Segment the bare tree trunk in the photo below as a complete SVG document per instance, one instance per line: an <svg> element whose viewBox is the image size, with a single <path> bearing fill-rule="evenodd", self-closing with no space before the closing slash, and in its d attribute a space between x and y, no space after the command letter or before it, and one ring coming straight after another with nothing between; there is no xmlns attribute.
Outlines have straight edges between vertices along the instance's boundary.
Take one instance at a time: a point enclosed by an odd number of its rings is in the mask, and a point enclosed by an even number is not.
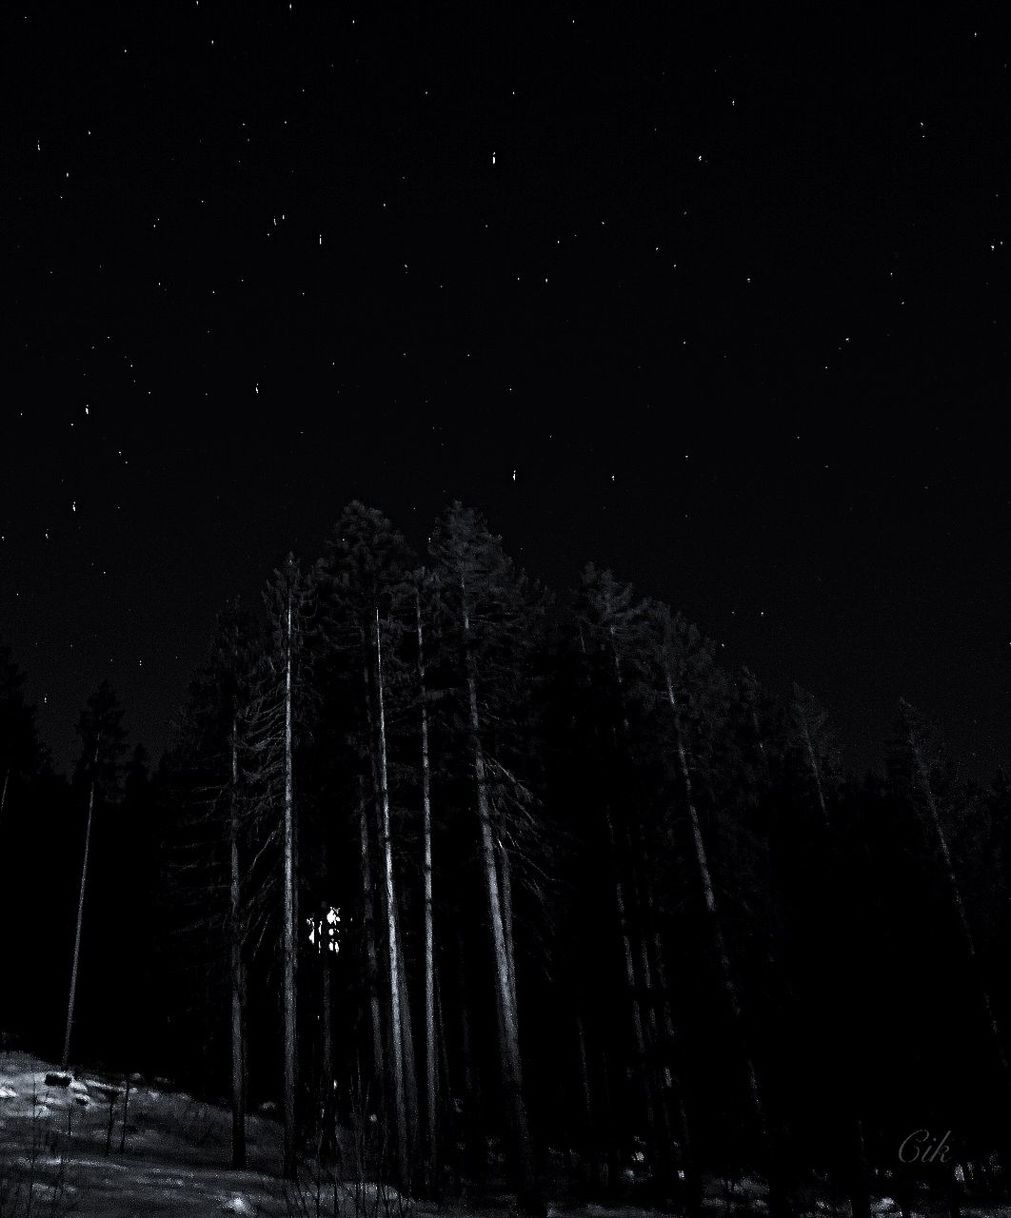
<svg viewBox="0 0 1011 1218"><path fill-rule="evenodd" d="M442 985L437 971L435 971L435 1030L437 1050L441 1074L437 1080L437 1086L441 1094L447 1097L451 1095L452 1087L446 1031L445 1016L442 997ZM438 1107L437 1105L435 1128L436 1144L438 1150Z"/></svg>
<svg viewBox="0 0 1011 1218"><path fill-rule="evenodd" d="M798 696L794 703L796 709L806 756L810 770L823 825L826 831L831 831L831 819L829 813L822 783L820 769L814 749L806 712Z"/></svg>
<svg viewBox="0 0 1011 1218"><path fill-rule="evenodd" d="M282 957L283 971L282 988L284 1057L283 1066L283 1099L284 1131L283 1170L286 1178L293 1179L296 1173L297 1018L296 993L297 913L295 820L293 778L293 711L292 707L293 631L293 615L292 594L289 588L286 615L285 653L283 878L283 917Z"/></svg>
<svg viewBox="0 0 1011 1218"><path fill-rule="evenodd" d="M246 1165L246 1081L244 1027L244 974L242 953L241 910L241 882L239 848L238 769L237 719L233 714L230 746L231 756L231 781L229 807L230 881L230 923L231 1031L232 1067L231 1071L232 1109L232 1168L242 1170Z"/></svg>
<svg viewBox="0 0 1011 1218"><path fill-rule="evenodd" d="M90 786L83 859L82 866L71 976L62 1060L62 1068L64 1072L68 1069L71 1037L75 1003L84 906L90 847L90 840L94 806L96 778L93 774ZM94 764L97 769L98 749L96 744Z"/></svg>
<svg viewBox="0 0 1011 1218"><path fill-rule="evenodd" d="M424 969L425 1051L425 1169L429 1189L434 1188L437 1178L437 1127L436 1123L437 1087L435 1015L434 936L431 785L429 746L429 730L426 697L427 693L420 592L416 587L415 592L418 673L421 713L421 744L423 868Z"/></svg>
<svg viewBox="0 0 1011 1218"><path fill-rule="evenodd" d="M455 928L457 975L460 999L460 1039L463 1071L464 1108L463 1113L464 1123L463 1138L468 1169L474 1173L478 1170L481 1156L479 1118L481 1109L480 1078L477 1067L471 1014L467 993L467 972L462 931L457 923Z"/></svg>
<svg viewBox="0 0 1011 1218"><path fill-rule="evenodd" d="M322 1082L327 1105L331 1105L333 1101L334 1082L333 1035L333 982L328 941L324 943L321 954L323 969L321 983L321 1066Z"/></svg>
<svg viewBox="0 0 1011 1218"><path fill-rule="evenodd" d="M588 1128L592 1128L593 1120L593 1102L586 1046L584 1023L582 1016L578 1014L575 1019L580 1080L586 1118Z"/></svg>
<svg viewBox="0 0 1011 1218"><path fill-rule="evenodd" d="M481 862L488 901L495 969L495 980L504 1082L514 1146L514 1165L521 1204L537 1210L544 1209L540 1199L523 1089L517 1013L504 920L490 804L488 797L477 688L476 666L471 648L470 623L466 589L461 576L464 646L468 695L469 720L480 833Z"/></svg>
<svg viewBox="0 0 1011 1218"><path fill-rule="evenodd" d="M907 737L918 779L930 816L931 825L942 857L945 873L970 967L976 978L981 1002L1005 1084L1009 1083L1009 1069L1003 1038L976 950L974 937L963 900L945 832L939 814L932 787L919 743L911 726L907 726Z"/></svg>
<svg viewBox="0 0 1011 1218"><path fill-rule="evenodd" d="M859 1103L854 1093L856 1072L843 1066L844 1074L839 1083L847 1107L846 1122L849 1127L848 1171L845 1185L850 1201L853 1218L870 1218L869 1178L863 1124L859 1112ZM832 821L825 794L820 765L814 747L807 713L796 685L794 705L812 785L816 798L828 850L833 852Z"/></svg>
<svg viewBox="0 0 1011 1218"><path fill-rule="evenodd" d="M671 1192L674 1180L670 1151L672 1119L668 1100L675 1080L660 1060L661 1035L650 957L647 930L643 925L640 929L638 946L644 991L647 1001L648 1037L638 998L634 998L633 1013L647 1105L648 1122L652 1136L656 1171L665 1189ZM622 709L622 727L626 745L630 740L631 733L624 702L624 682L613 623L609 628L612 661ZM682 1149L687 1162L689 1130L684 1099L679 1087L677 1102ZM632 943L625 914L626 973L634 995L636 982ZM641 914L649 918L653 916L652 899L648 892L648 881L644 875L639 900ZM673 1033L673 1020L668 1003L668 1021L664 1030ZM609 820L608 828L614 844L614 832ZM689 1190L692 1197L695 1181L691 1180ZM637 840L638 854L642 856L641 842ZM633 861L631 877L634 885L635 878ZM655 1061L650 1063L651 1050Z"/></svg>
<svg viewBox="0 0 1011 1218"><path fill-rule="evenodd" d="M406 955L403 936L403 919L398 908L397 918L399 989L401 1012L401 1027L403 1043L404 1084L409 1140L409 1156L413 1161L419 1116L416 1061L413 1026L410 1009L410 995L406 967Z"/></svg>
<svg viewBox="0 0 1011 1218"><path fill-rule="evenodd" d="M676 745L691 827L695 859L720 970L721 979L727 1003L741 1039L748 1093L765 1159L770 1188L769 1207L773 1216L788 1214L778 1171L778 1150L774 1141L754 1060L748 1048L741 1004L723 932L699 816L694 799L692 781L670 673L665 671L669 702L674 713Z"/></svg>
<svg viewBox="0 0 1011 1218"><path fill-rule="evenodd" d="M605 819L611 853L616 869L614 885L616 910L621 934L626 985L628 990L638 1070L649 1129L656 1130L656 1108L654 1090L647 1068L648 1049L636 968L629 916L625 893L625 887L621 877L617 838L610 812L605 810Z"/></svg>
<svg viewBox="0 0 1011 1218"><path fill-rule="evenodd" d="M661 1085L674 1094L677 1111L677 1126L681 1141L681 1161L685 1184L684 1210L688 1218L702 1212L703 1184L695 1158L691 1130L681 1078L673 1077L670 1067L664 1061ZM662 938L659 929L655 929L652 937L654 972L660 992L660 1013L662 1018L664 1041L668 1051L673 1052L678 1040L666 978ZM647 891L647 901L652 899Z"/></svg>
<svg viewBox="0 0 1011 1218"><path fill-rule="evenodd" d="M373 1058L376 1085L382 1085L384 1065L381 1006L379 992L379 972L374 913L367 803L361 778L359 780L359 808L360 858L363 898L363 915L368 987L370 1004Z"/></svg>
<svg viewBox="0 0 1011 1218"><path fill-rule="evenodd" d="M381 839L383 858L391 1033L391 1059L397 1161L400 1185L406 1189L409 1183L410 1172L408 1131L405 1088L399 938L397 923L397 908L393 862L386 748L384 696L379 610L375 610L373 637L375 665L378 741L379 810L381 821Z"/></svg>
<svg viewBox="0 0 1011 1218"><path fill-rule="evenodd" d="M499 875L503 922L510 983L514 1009L517 1005L514 944L514 924L511 873L511 866L507 850L496 834L496 855Z"/></svg>

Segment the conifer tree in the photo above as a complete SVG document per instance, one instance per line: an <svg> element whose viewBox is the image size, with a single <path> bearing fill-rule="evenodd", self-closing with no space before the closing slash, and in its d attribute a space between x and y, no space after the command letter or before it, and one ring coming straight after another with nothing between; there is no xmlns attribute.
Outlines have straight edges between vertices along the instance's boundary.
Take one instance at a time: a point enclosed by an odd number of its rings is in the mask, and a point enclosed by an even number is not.
<svg viewBox="0 0 1011 1218"><path fill-rule="evenodd" d="M87 811L71 972L62 1058L62 1070L68 1069L74 1016L93 818L97 807L116 799L119 786L119 760L124 748L123 711L109 683L104 679L89 699L76 728L83 744L76 771L78 788L87 790Z"/></svg>
<svg viewBox="0 0 1011 1218"><path fill-rule="evenodd" d="M503 659L509 654L515 664L524 637L529 638L531 618L523 580L517 575L500 542L475 512L456 502L440 520L432 536L431 553L443 593L445 611L454 624L464 685L464 710L478 823L480 859L491 937L502 1076L511 1134L514 1166L521 1204L536 1211L542 1208L524 1094L518 1018L508 855L497 832L492 790L496 781L514 779L495 757L491 745L511 691Z"/></svg>

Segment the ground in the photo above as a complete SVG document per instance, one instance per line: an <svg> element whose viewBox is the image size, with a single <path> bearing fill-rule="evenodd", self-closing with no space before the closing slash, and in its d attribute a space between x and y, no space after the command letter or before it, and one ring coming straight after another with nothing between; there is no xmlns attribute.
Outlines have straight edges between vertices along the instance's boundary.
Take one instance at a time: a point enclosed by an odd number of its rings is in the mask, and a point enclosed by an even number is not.
<svg viewBox="0 0 1011 1218"><path fill-rule="evenodd" d="M226 1108L198 1101L170 1087L150 1085L135 1076L127 1097L122 1080L88 1074L60 1077L54 1066L26 1053L16 1052L0 1056L0 1218L52 1218L65 1213L87 1218L121 1218L231 1214L308 1218L332 1211L332 1193L318 1212L312 1188L290 1189L279 1180L280 1131L276 1122L263 1114L250 1116L248 1130L250 1171L236 1172L228 1168L230 1116ZM349 1180L339 1200L342 1218L434 1218L434 1208L405 1201L392 1191L380 1195L374 1184ZM712 1181L707 1189L706 1210L714 1215L757 1214L764 1212L763 1190L757 1182L746 1179L732 1183ZM651 1211L557 1204L549 1208L549 1218L657 1218ZM456 1203L439 1212L452 1218L504 1213L509 1203L504 1196L497 1205L488 1197L479 1206ZM963 1218L1011 1218L1011 1208L963 1208ZM844 1216L848 1210L812 1197L805 1213ZM875 1200L875 1214L897 1213L897 1207L885 1196Z"/></svg>

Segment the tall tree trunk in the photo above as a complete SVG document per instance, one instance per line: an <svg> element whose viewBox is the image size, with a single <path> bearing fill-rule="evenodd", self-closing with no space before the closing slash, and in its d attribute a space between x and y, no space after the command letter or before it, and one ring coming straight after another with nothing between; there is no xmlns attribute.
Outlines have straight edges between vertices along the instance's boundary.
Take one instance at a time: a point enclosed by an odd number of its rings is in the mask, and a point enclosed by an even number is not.
<svg viewBox="0 0 1011 1218"><path fill-rule="evenodd" d="M444 1008L442 994L442 983L437 968L435 974L435 1026L436 1048L441 1073L437 1078L438 1093L448 1098L452 1095L452 1090ZM435 1126L436 1148L438 1152L438 1140L439 1122L437 1105Z"/></svg>
<svg viewBox="0 0 1011 1218"><path fill-rule="evenodd" d="M672 1076L672 1070L664 1061L662 1083L673 1097L677 1112L677 1125L681 1142L681 1161L685 1187L684 1210L688 1218L692 1218L701 1212L703 1197L703 1182L696 1162L683 1084L679 1076ZM654 928L652 939L654 973L659 990L664 1043L668 1052L673 1054L678 1043L678 1035L674 1021L670 994L667 986L662 937L659 928ZM651 901L651 894L647 888L647 901Z"/></svg>
<svg viewBox="0 0 1011 1218"><path fill-rule="evenodd" d="M479 1115L481 1110L480 1077L477 1066L471 1013L467 991L467 971L463 935L459 923L455 923L456 946L457 982L459 987L461 1052L463 1072L462 1080L464 1096L462 1140L465 1146L465 1154L468 1170L476 1173L479 1169L482 1152L481 1137L483 1131L479 1126Z"/></svg>
<svg viewBox="0 0 1011 1218"><path fill-rule="evenodd" d="M289 588L286 615L285 654L284 734L283 925L282 952L283 972L282 987L284 1059L283 1064L283 1104L284 1126L283 1169L286 1178L294 1180L296 1172L297 1021L296 975L297 971L297 933L296 853L293 772L293 616L292 594Z"/></svg>
<svg viewBox="0 0 1011 1218"><path fill-rule="evenodd" d="M639 926L638 951L647 1008L648 1036L638 1001L635 1009L637 1039L646 1096L657 1176L666 1192L672 1191L674 1175L670 1152L671 1133L673 1125L669 1101L674 1081L670 1072L661 1061L661 1037L646 926ZM615 629L612 623L609 628L610 648L622 713L621 723L626 746L631 743L631 732L625 704L624 683ZM687 1163L689 1140L687 1112L679 1086L676 1100L682 1153ZM653 918L652 900L648 893L648 878L644 875L640 887L639 900L640 914L648 920ZM635 969L630 933L626 930L626 971L630 985L635 986ZM645 858L641 840L641 827L637 827L633 849L629 851L631 878L635 887L635 863L633 851L641 858ZM668 1002L669 1021L664 1030L673 1032L673 1021ZM688 1188L690 1206L694 1195L694 1179ZM609 824L612 840L615 836Z"/></svg>
<svg viewBox="0 0 1011 1218"><path fill-rule="evenodd" d="M479 824L481 861L488 903L492 941L503 1075L513 1143L514 1167L521 1204L535 1210L542 1210L523 1090L517 1014L504 919L490 803L488 796L477 687L476 666L471 645L470 618L465 583L461 576L464 647L468 696L469 722Z"/></svg>
<svg viewBox="0 0 1011 1218"><path fill-rule="evenodd" d="M377 1087L382 1085L384 1074L384 1063L381 1007L379 991L379 971L373 898L374 890L372 878L367 804L363 780L359 778L358 786L359 804L360 858L363 899L363 915L367 976L371 1021L374 1082Z"/></svg>
<svg viewBox="0 0 1011 1218"><path fill-rule="evenodd" d="M329 944L325 941L321 955L323 967L321 982L321 1066L322 1082L327 1105L332 1104L334 1088L333 1025L333 983Z"/></svg>
<svg viewBox="0 0 1011 1218"><path fill-rule="evenodd" d="M89 797L76 926L70 985L62 1060L62 1068L64 1072L68 1069L71 1037L75 1005L83 915L89 857L91 832L95 797L96 776L93 774L89 790ZM93 764L97 770L98 756L97 744Z"/></svg>
<svg viewBox="0 0 1011 1218"><path fill-rule="evenodd" d="M648 1066L648 1050L645 1021L643 1017L642 1002L635 961L635 954L624 882L621 875L621 862L613 820L609 810L605 810L605 819L611 855L616 869L614 882L616 911L621 935L626 986L629 997L637 1067L636 1074L639 1079L646 1111L647 1123L652 1132L657 1129L655 1087Z"/></svg>
<svg viewBox="0 0 1011 1218"><path fill-rule="evenodd" d="M581 1015L576 1015L575 1022L577 1041L579 1075L586 1120L588 1128L592 1128L594 1109L586 1045L584 1021Z"/></svg>
<svg viewBox="0 0 1011 1218"><path fill-rule="evenodd" d="M814 748L806 711L798 694L793 701L795 707L806 758L825 832L831 832L832 825L822 782L820 768Z"/></svg>
<svg viewBox="0 0 1011 1218"><path fill-rule="evenodd" d="M378 740L378 789L384 881L391 1035L391 1066L398 1175L401 1188L408 1188L410 1173L408 1128L405 1089L403 1031L396 892L393 861L387 763L383 674L379 611L377 606L373 626L373 651L375 659L375 673Z"/></svg>
<svg viewBox="0 0 1011 1218"><path fill-rule="evenodd" d="M403 1042L404 1086L409 1139L409 1156L413 1162L419 1117L416 1060L413 1023L410 1008L410 995L406 966L407 955L404 947L403 918L398 907L397 917L398 963L400 978L399 990L401 1011L401 1029Z"/></svg>
<svg viewBox="0 0 1011 1218"><path fill-rule="evenodd" d="M843 1060L839 1087L846 1110L845 1119L849 1132L849 1147L844 1149L847 1161L845 1185L851 1206L852 1218L869 1218L870 1210L869 1174L863 1125L856 1091L858 1074L855 1063L846 1064ZM806 711L796 688L794 703L810 779L820 814L822 830L826 845L826 854L832 874L837 876L840 870L835 855L835 845L832 835L832 819L825 794L820 765L816 754ZM830 877L825 896L829 904L833 902L835 883Z"/></svg>
<svg viewBox="0 0 1011 1218"><path fill-rule="evenodd" d="M652 1052L660 1135L665 1140L658 1159L658 1169L667 1176L666 1183L673 1189L675 1168L668 1148L673 1130L677 1133L685 1188L684 1209L689 1216L699 1212L702 1198L702 1182L695 1169L690 1127L682 1082L673 1070L672 1061L678 1041L671 1000L666 981L663 942L648 873L644 869L639 887L639 902L642 920L639 942L642 977L646 994Z"/></svg>
<svg viewBox="0 0 1011 1218"><path fill-rule="evenodd" d="M1005 1086L1009 1084L1009 1069L1003 1038L976 949L975 942L952 859L946 834L940 818L930 779L915 732L910 724L907 728L907 739L912 755L917 778L929 813L931 825L940 851L953 906L956 913L968 962L976 980L982 1007L993 1042L993 1047L1000 1066Z"/></svg>
<svg viewBox="0 0 1011 1218"><path fill-rule="evenodd" d="M695 803L692 780L672 680L668 669L665 673L669 704L673 710L677 753L692 834L694 855L720 971L722 985L727 1003L740 1037L749 1099L763 1151L770 1188L769 1209L774 1218L789 1214L788 1204L783 1194L778 1168L779 1154L772 1133L755 1063L747 1044L742 1008L724 936L699 816Z"/></svg>
<svg viewBox="0 0 1011 1218"><path fill-rule="evenodd" d="M246 1165L246 1080L244 1026L244 977L241 922L242 918L239 843L237 716L233 716L230 745L231 759L231 780L229 806L230 881L230 922L231 1035L232 1165L233 1169L243 1169Z"/></svg>
<svg viewBox="0 0 1011 1218"><path fill-rule="evenodd" d="M511 872L509 854L496 833L496 858L499 871L499 879L502 904L502 912L509 977L512 994L512 1002L515 1010L517 1004L514 943L514 923Z"/></svg>
<svg viewBox="0 0 1011 1218"><path fill-rule="evenodd" d="M435 978L431 785L426 676L420 590L415 588L418 675L421 715L422 834L424 948L425 1077L425 1169L428 1189L434 1189L437 1178L437 1078L435 1012Z"/></svg>

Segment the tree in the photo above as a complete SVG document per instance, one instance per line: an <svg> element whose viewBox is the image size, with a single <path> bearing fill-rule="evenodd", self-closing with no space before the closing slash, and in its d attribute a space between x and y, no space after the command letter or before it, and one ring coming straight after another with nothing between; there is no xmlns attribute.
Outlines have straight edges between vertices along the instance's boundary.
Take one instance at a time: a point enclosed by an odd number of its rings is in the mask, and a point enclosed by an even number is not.
<svg viewBox="0 0 1011 1218"><path fill-rule="evenodd" d="M935 788L940 762L923 719L904 698L900 703L904 742L908 750L911 783L916 806L925 813L928 831L931 835L939 858L968 963L975 979L982 1011L1005 1086L1011 1083L1011 1076L1002 1032L977 950L975 938L955 867Z"/></svg>
<svg viewBox="0 0 1011 1218"><path fill-rule="evenodd" d="M80 950L93 818L97 802L113 800L118 789L119 759L123 751L125 734L121 725L123 712L109 683L104 680L89 699L81 715L77 730L82 742L82 751L78 762L76 776L79 784L87 787L87 812L71 973L62 1059L63 1070L68 1069L76 997Z"/></svg>
<svg viewBox="0 0 1011 1218"><path fill-rule="evenodd" d="M770 1213L779 1217L789 1214L790 1207L781 1170L781 1155L750 1041L737 976L730 957L712 865L696 797L694 770L698 760L690 756L690 732L701 742L724 717L723 709L729 700L728 680L715 664L712 644L693 626L661 604L653 608L661 700L666 700L675 761L681 784L681 796L689 821L693 856L726 1003L740 1040L747 1091L766 1165L770 1191L769 1202Z"/></svg>
<svg viewBox="0 0 1011 1218"><path fill-rule="evenodd" d="M280 778L280 791L272 790L270 795L280 803L282 901L281 954L282 973L281 992L283 1040L282 1103L284 1122L283 1171L287 1179L294 1179L297 1173L298 1015L297 969L299 936L298 847L298 824L295 781L295 732L301 708L295 706L302 689L301 658L309 595L307 584L293 554L289 553L282 568L276 570L263 595L272 629L273 649L267 670L274 683L273 697L268 699L265 731L259 742L268 767L268 777Z"/></svg>
<svg viewBox="0 0 1011 1218"><path fill-rule="evenodd" d="M630 718L649 683L648 606L636 601L631 585L618 583L613 574L590 563L584 568L574 608L588 695L595 694L605 736L609 736L611 769L621 773L622 806L614 807L611 800L602 800L606 842L613 864L614 905L621 937L624 971L641 1089L659 1188L667 1197L674 1191L676 1174L671 1150L676 1131L680 1148L687 1207L695 1213L701 1201L701 1182L692 1162L690 1128L683 1089L671 1068L678 1040L666 975L665 949L646 844L650 831L648 811L636 801L629 804L627 792L638 792L637 749Z"/></svg>
<svg viewBox="0 0 1011 1218"><path fill-rule="evenodd" d="M437 1076L435 1010L435 957L433 887L431 777L429 746L429 718L421 592L426 587L426 575L422 569L415 576L415 609L421 774L424 961L426 1172L429 1189L434 1189L437 1176Z"/></svg>
<svg viewBox="0 0 1011 1218"><path fill-rule="evenodd" d="M432 537L431 552L441 583L448 612L455 618L465 686L465 706L479 834L480 857L489 917L503 1080L512 1137L514 1166L521 1203L537 1211L542 1208L531 1141L522 1077L507 853L496 835L491 790L497 764L487 748L494 717L496 694L493 672L507 649L515 657L521 650L521 639L529 636L531 622L522 579L516 575L498 537L493 536L477 514L456 502L440 521Z"/></svg>
<svg viewBox="0 0 1011 1218"><path fill-rule="evenodd" d="M247 1084L245 936L246 922L242 844L244 825L243 799L245 774L241 756L244 745L243 735L252 699L252 620L236 600L219 615L216 639L212 650L211 673L219 700L221 718L227 741L227 770L221 794L226 808L228 847L228 912L227 919L230 991L231 1100L232 1116L231 1155L232 1167L238 1170L246 1167L246 1094Z"/></svg>
<svg viewBox="0 0 1011 1218"><path fill-rule="evenodd" d="M389 1057L387 1062L399 1182L405 1189L410 1183L417 1105L412 1029L401 933L398 885L395 862L389 753L387 733L388 669L396 660L400 610L410 591L408 576L413 564L403 537L380 512L354 501L342 511L317 574L327 605L327 627L333 645L356 653L362 676L362 712L359 731L375 802L381 869L386 977L388 987ZM371 901L370 845L365 803L361 805L360 821L363 887L366 904Z"/></svg>

